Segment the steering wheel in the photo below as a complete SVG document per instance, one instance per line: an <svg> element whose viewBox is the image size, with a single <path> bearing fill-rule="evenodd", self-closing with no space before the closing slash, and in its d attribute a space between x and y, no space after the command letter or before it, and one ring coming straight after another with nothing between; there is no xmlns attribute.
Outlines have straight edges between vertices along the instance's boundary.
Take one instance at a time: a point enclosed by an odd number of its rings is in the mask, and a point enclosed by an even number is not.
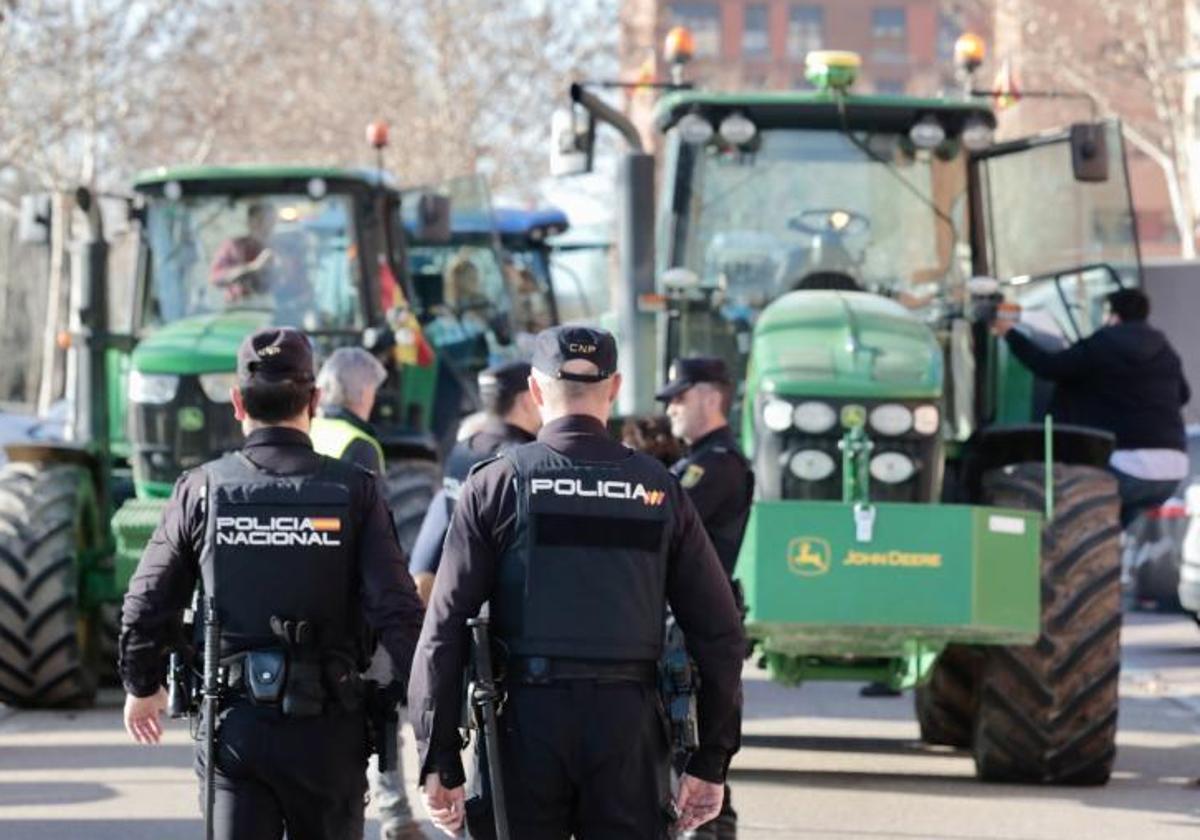
<svg viewBox="0 0 1200 840"><path fill-rule="evenodd" d="M871 226L870 220L864 214L853 211L835 208L813 208L799 213L789 218L787 224L790 229L816 236L830 234L845 236L855 236L867 233Z"/></svg>

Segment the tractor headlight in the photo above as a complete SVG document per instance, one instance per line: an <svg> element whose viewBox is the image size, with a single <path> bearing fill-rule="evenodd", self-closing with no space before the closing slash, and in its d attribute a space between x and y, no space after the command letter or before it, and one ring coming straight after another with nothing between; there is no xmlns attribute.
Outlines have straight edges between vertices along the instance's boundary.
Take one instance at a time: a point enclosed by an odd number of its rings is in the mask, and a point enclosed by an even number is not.
<svg viewBox="0 0 1200 840"><path fill-rule="evenodd" d="M973 117L966 124L961 134L962 143L969 151L976 152L984 150L991 145L993 138L993 130L981 118Z"/></svg>
<svg viewBox="0 0 1200 840"><path fill-rule="evenodd" d="M914 427L917 432L921 434L928 435L933 434L938 431L940 424L940 416L937 406L931 405L924 405L915 409L914 414Z"/></svg>
<svg viewBox="0 0 1200 840"><path fill-rule="evenodd" d="M770 398L763 407L762 412L764 424L773 432L783 432L792 426L793 412L793 406L789 402L776 398Z"/></svg>
<svg viewBox="0 0 1200 840"><path fill-rule="evenodd" d="M789 467L791 471L797 478L808 481L820 481L830 476L836 468L835 460L828 453L818 450L801 450L792 455L789 461Z"/></svg>
<svg viewBox="0 0 1200 840"><path fill-rule="evenodd" d="M694 145L701 145L707 143L712 137L714 133L713 125L706 119L698 113L689 113L679 120L677 127L684 142Z"/></svg>
<svg viewBox="0 0 1200 840"><path fill-rule="evenodd" d="M883 435L896 436L905 434L912 429L914 421L913 413L905 406L893 403L877 406L870 412L869 421L872 428Z"/></svg>
<svg viewBox="0 0 1200 840"><path fill-rule="evenodd" d="M236 373L211 373L199 375L199 379L201 387L206 397L213 402L222 403L229 403L231 399L231 390L238 385L238 377Z"/></svg>
<svg viewBox="0 0 1200 840"><path fill-rule="evenodd" d="M807 401L799 404L795 407L793 414L793 422L798 429L804 432L812 434L821 434L832 428L837 423L837 412L828 404L816 401Z"/></svg>
<svg viewBox="0 0 1200 840"><path fill-rule="evenodd" d="M717 129L718 133L723 140L731 145L738 146L743 145L751 141L757 133L757 128L753 122L740 113L732 113L721 121Z"/></svg>
<svg viewBox="0 0 1200 840"><path fill-rule="evenodd" d="M881 482L889 484L900 484L912 477L916 469L914 462L907 456L898 452L884 452L872 458L869 465L869 470L872 477Z"/></svg>
<svg viewBox="0 0 1200 840"><path fill-rule="evenodd" d="M909 137L914 146L920 149L933 149L940 145L945 139L945 131L940 122L933 115L927 115L912 126L909 132Z"/></svg>
<svg viewBox="0 0 1200 840"><path fill-rule="evenodd" d="M131 402L136 403L160 405L171 402L177 393L179 382L179 376L167 374L148 374L134 370L129 373L128 388L128 397Z"/></svg>

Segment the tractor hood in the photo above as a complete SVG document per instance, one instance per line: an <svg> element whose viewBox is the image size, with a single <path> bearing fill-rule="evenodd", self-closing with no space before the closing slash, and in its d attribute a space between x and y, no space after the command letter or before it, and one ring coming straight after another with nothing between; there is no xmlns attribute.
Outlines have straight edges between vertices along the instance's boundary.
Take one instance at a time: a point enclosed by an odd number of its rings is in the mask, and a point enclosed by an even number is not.
<svg viewBox="0 0 1200 840"><path fill-rule="evenodd" d="M943 377L942 353L931 330L897 302L871 293L827 291L795 291L776 300L763 311L754 328L752 363L759 390L780 395L876 398L916 398L941 396Z"/></svg>
<svg viewBox="0 0 1200 840"><path fill-rule="evenodd" d="M271 323L272 313L262 310L239 310L189 317L157 328L147 334L138 344L132 354L132 368L142 373L183 374L235 371L237 350L242 340L252 332Z"/></svg>

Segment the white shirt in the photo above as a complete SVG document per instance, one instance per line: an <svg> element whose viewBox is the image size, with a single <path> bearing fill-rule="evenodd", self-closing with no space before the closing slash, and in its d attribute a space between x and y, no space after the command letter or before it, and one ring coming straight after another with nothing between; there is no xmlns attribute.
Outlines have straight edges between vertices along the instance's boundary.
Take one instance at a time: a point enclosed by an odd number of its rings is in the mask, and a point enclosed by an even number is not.
<svg viewBox="0 0 1200 840"><path fill-rule="evenodd" d="M1138 479L1153 481L1162 481L1181 480L1189 474L1190 466L1187 453L1176 449L1155 448L1151 449L1116 450L1110 458L1110 466L1120 472Z"/></svg>

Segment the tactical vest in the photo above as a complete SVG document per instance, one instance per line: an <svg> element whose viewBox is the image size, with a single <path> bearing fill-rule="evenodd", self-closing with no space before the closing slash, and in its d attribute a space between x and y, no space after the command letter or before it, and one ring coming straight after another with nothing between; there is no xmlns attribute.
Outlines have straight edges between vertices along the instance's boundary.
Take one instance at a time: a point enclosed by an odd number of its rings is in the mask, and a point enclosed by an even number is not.
<svg viewBox="0 0 1200 840"><path fill-rule="evenodd" d="M667 541L672 514L668 475L655 460L637 452L618 462L575 462L539 442L512 448L502 455L515 466L517 490L516 533L499 565L497 589L490 603L493 627L513 655L629 661L657 660L662 647L667 565Z"/></svg>
<svg viewBox="0 0 1200 840"><path fill-rule="evenodd" d="M316 628L318 650L343 653L357 660L361 654L361 610L355 610L357 591L355 528L351 518L350 493L346 480L348 467L326 457L316 474L280 475L263 470L238 451L206 465L206 539L199 566L205 592L215 598L220 623L222 656L281 645L271 628L271 617L308 622Z"/></svg>
<svg viewBox="0 0 1200 840"><path fill-rule="evenodd" d="M354 442L360 440L368 442L376 451L381 465L385 463L384 453L380 444L375 438L352 423L340 418L316 417L311 421L310 436L315 451L332 458L341 458L349 446Z"/></svg>
<svg viewBox="0 0 1200 840"><path fill-rule="evenodd" d="M468 439L455 445L446 459L443 471L443 488L451 511L461 492L462 486L474 466L493 457L495 453L491 451L478 451L472 448Z"/></svg>

